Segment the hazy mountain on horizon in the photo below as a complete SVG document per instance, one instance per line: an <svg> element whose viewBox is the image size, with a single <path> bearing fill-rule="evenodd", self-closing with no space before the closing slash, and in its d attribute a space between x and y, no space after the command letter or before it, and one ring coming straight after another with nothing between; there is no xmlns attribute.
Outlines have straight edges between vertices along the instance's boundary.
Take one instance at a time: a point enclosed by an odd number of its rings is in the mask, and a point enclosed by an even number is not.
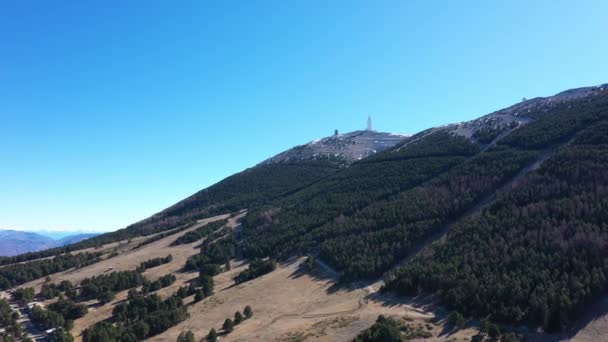
<svg viewBox="0 0 608 342"><path fill-rule="evenodd" d="M54 240L59 240L70 237L81 235L93 235L91 236L102 234L105 232L100 232L81 230L23 230L26 232L34 233L48 237ZM6 229L9 230L11 229Z"/></svg>
<svg viewBox="0 0 608 342"><path fill-rule="evenodd" d="M34 232L28 231L6 230L0 230L0 256L12 256L24 253L37 251L62 246L81 241L94 236L99 235L99 233L88 233L72 232L72 234L66 234L67 232L59 232L53 237L47 235L50 231L38 231Z"/></svg>

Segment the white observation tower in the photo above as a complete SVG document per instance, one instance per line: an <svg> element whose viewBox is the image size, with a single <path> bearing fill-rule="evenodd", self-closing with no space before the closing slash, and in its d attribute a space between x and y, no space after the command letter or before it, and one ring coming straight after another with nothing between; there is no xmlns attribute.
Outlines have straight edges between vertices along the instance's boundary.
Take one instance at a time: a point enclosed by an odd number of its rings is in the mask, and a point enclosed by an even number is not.
<svg viewBox="0 0 608 342"><path fill-rule="evenodd" d="M372 131L373 130L372 125L371 116L368 116L367 125L367 129L365 130L370 131Z"/></svg>

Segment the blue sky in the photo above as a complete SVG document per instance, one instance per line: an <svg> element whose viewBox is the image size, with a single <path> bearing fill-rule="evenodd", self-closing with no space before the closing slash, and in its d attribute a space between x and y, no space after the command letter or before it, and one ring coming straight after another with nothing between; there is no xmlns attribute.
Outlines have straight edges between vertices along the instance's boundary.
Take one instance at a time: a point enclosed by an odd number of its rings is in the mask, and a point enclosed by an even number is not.
<svg viewBox="0 0 608 342"><path fill-rule="evenodd" d="M199 1L143 1L3 1L0 5L0 227L5 229L114 230L144 218L205 187L288 148L332 133L335 128L345 131L363 128L370 113L378 130L410 134L432 126L471 119L519 101L523 97L545 96L570 88L608 82L607 1L464 1Z"/></svg>

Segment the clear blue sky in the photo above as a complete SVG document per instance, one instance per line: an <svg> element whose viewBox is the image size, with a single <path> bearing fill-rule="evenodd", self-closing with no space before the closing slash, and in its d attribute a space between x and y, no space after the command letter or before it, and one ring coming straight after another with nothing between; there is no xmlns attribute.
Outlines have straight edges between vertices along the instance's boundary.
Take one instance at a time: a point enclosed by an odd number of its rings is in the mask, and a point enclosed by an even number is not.
<svg viewBox="0 0 608 342"><path fill-rule="evenodd" d="M294 145L331 134L335 128L345 131L363 128L370 113L378 130L412 134L428 127L471 119L519 101L523 97L545 96L570 88L608 82L608 19L608 1L586 1L178 1L72 1L13 1L0 4L0 228L114 230L153 214L192 193Z"/></svg>

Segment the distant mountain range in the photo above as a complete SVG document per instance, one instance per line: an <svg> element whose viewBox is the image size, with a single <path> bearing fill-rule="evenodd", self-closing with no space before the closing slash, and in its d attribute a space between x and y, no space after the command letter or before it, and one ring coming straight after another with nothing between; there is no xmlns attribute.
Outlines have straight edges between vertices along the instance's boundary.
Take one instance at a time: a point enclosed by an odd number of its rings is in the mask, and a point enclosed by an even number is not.
<svg viewBox="0 0 608 342"><path fill-rule="evenodd" d="M89 238L98 235L97 233L82 233L70 235L57 239L52 238L38 233L12 230L0 230L0 256L12 256L24 253L38 251L50 248L58 247L78 242Z"/></svg>

